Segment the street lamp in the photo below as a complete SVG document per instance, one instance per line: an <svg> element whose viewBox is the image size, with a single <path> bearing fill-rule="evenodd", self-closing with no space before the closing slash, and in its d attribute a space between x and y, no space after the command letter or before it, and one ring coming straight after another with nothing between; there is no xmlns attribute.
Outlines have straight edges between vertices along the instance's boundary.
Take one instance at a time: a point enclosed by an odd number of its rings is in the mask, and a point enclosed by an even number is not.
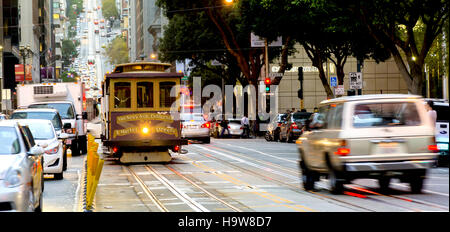
<svg viewBox="0 0 450 232"><path fill-rule="evenodd" d="M33 53L30 47L30 45L25 46L21 45L19 47L20 56L21 55L23 59L24 71L24 82L25 82L27 74L26 73L26 58L32 54Z"/></svg>

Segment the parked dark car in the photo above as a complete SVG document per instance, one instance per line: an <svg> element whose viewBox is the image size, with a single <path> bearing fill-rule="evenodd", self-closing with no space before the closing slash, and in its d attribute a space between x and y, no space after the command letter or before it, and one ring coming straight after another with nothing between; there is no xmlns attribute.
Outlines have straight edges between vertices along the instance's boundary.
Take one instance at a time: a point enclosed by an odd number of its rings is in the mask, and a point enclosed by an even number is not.
<svg viewBox="0 0 450 232"><path fill-rule="evenodd" d="M265 135L265 139L268 141L279 141L280 127L288 115L289 114L279 114L268 124L267 129L267 131Z"/></svg>
<svg viewBox="0 0 450 232"><path fill-rule="evenodd" d="M303 133L302 129L306 122L310 117L313 113L303 112L296 112L288 115L281 125L280 128L280 141L292 142L298 138Z"/></svg>

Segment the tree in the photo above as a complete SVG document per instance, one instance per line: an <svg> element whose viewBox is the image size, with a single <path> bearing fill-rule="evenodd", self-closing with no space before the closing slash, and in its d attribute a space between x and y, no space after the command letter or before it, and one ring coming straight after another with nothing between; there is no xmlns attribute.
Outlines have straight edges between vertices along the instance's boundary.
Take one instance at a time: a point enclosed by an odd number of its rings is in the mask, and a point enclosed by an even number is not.
<svg viewBox="0 0 450 232"><path fill-rule="evenodd" d="M258 34L266 37L270 37L274 31L293 42L297 42L302 45L311 61L313 66L319 70L319 76L328 98L333 98L334 95L329 85L324 66L328 59L336 66L338 81L339 84L343 84L345 75L344 71L344 67L349 56L354 56L360 59L373 58L378 62L387 59L389 56L376 41L362 32L366 29L351 17L347 9L340 7L332 2L319 0L276 0L267 0L263 1L251 0L249 9L260 16L253 24L254 30Z"/></svg>
<svg viewBox="0 0 450 232"><path fill-rule="evenodd" d="M117 36L110 44L109 43L106 49L106 54L109 58L109 62L114 65L116 64L127 63L129 62L129 56L128 51L127 42L125 38L121 36Z"/></svg>
<svg viewBox="0 0 450 232"><path fill-rule="evenodd" d="M442 31L444 23L449 18L449 2L444 0L413 0L405 1L383 0L371 0L361 1L355 0L347 1L337 0L338 3L352 12L354 17L360 21L367 29L370 36L380 43L389 51L393 58L408 87L409 92L416 94L421 94L424 86L424 68L425 60L435 39Z"/></svg>
<svg viewBox="0 0 450 232"><path fill-rule="evenodd" d="M67 40L63 40L62 43L62 57L64 66L68 66L72 63L72 59L78 56L78 52L76 50L76 43L73 41L69 39Z"/></svg>
<svg viewBox="0 0 450 232"><path fill-rule="evenodd" d="M109 19L112 17L116 19L120 18L119 17L119 14L118 9L117 9L115 0L102 0L102 12L103 16L105 19Z"/></svg>

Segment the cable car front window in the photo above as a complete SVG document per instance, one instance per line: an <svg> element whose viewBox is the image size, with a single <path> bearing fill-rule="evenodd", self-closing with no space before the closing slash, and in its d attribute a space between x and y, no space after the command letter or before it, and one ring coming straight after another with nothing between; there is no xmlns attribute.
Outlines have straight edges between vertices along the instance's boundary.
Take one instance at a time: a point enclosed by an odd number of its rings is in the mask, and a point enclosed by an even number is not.
<svg viewBox="0 0 450 232"><path fill-rule="evenodd" d="M131 83L127 82L118 82L114 84L114 108L131 108Z"/></svg>
<svg viewBox="0 0 450 232"><path fill-rule="evenodd" d="M153 83L151 82L138 82L137 85L137 102L138 108L152 108L154 107L153 89Z"/></svg>

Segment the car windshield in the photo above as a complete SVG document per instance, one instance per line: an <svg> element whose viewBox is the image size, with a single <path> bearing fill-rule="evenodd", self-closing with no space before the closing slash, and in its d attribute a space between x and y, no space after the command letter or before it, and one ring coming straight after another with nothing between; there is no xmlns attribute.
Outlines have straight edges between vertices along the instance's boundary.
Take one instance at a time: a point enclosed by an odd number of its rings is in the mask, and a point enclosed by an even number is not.
<svg viewBox="0 0 450 232"><path fill-rule="evenodd" d="M449 106L447 105L448 106L443 105L439 105L435 104L434 107L433 107L437 114L437 121L449 121L448 116L450 112L449 111Z"/></svg>
<svg viewBox="0 0 450 232"><path fill-rule="evenodd" d="M43 104L34 104L29 106L28 108L47 108L59 110L58 111L62 119L73 119L76 117L75 116L72 105L69 103L47 103Z"/></svg>
<svg viewBox="0 0 450 232"><path fill-rule="evenodd" d="M20 146L19 139L16 132L15 128L11 127L0 127L0 155L4 155L17 154L20 152Z"/></svg>
<svg viewBox="0 0 450 232"><path fill-rule="evenodd" d="M299 121L303 122L306 121L310 117L312 113L294 113L293 116L293 120L295 121Z"/></svg>
<svg viewBox="0 0 450 232"><path fill-rule="evenodd" d="M416 126L421 124L421 121L415 103L405 102L398 103L382 103L360 104L356 105L354 111L353 122L353 126L357 128L366 127L374 127L397 126Z"/></svg>
<svg viewBox="0 0 450 232"><path fill-rule="evenodd" d="M55 133L51 125L47 123L23 123L26 124L28 126L35 140L49 140L55 138Z"/></svg>
<svg viewBox="0 0 450 232"><path fill-rule="evenodd" d="M180 118L182 122L191 121L205 121L202 115L200 114L182 114L181 113Z"/></svg>
<svg viewBox="0 0 450 232"><path fill-rule="evenodd" d="M12 114L11 119L41 119L50 120L52 123L55 129L58 130L62 129L62 124L61 120L56 113L52 112L16 112Z"/></svg>

